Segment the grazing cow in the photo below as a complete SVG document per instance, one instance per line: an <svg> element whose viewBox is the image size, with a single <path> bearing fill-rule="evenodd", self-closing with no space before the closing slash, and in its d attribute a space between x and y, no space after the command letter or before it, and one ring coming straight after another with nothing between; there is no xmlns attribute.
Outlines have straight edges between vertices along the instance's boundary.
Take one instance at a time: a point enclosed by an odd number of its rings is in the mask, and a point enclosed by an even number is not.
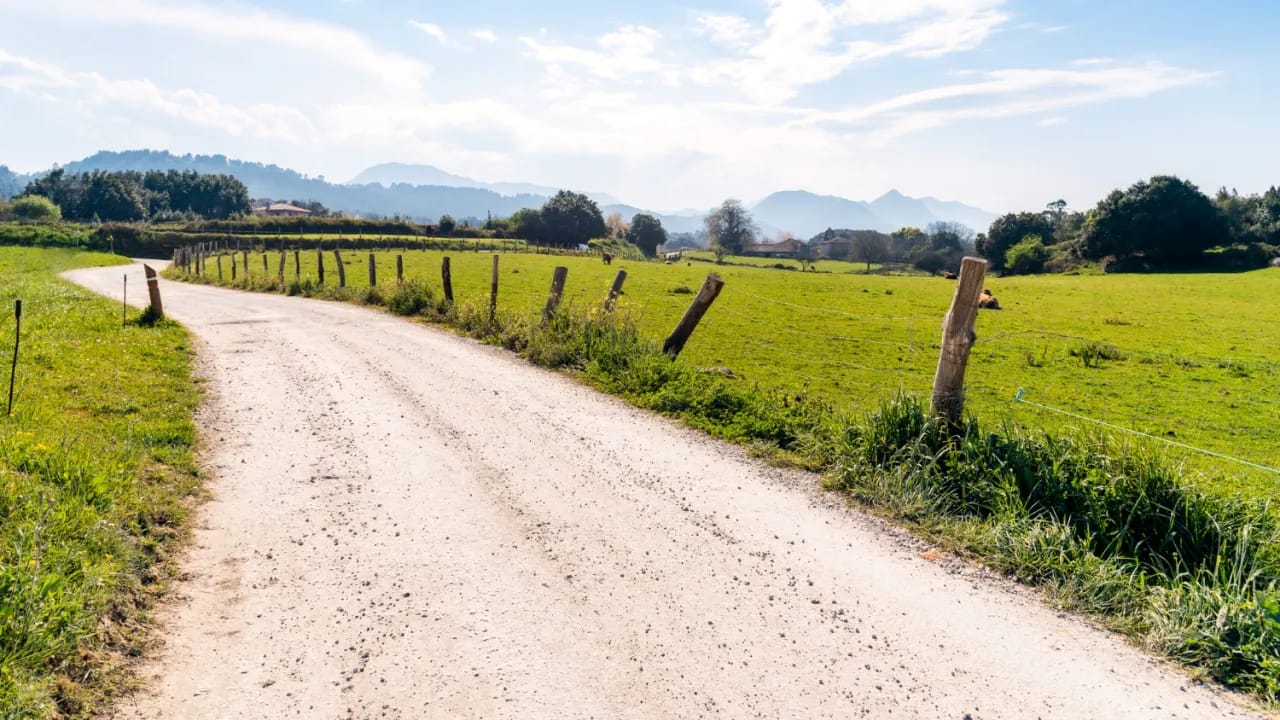
<svg viewBox="0 0 1280 720"><path fill-rule="evenodd" d="M612 254L607 253L603 253L602 256L603 263L606 265L611 265L613 258Z"/></svg>
<svg viewBox="0 0 1280 720"><path fill-rule="evenodd" d="M945 279L950 280L957 280L957 274L951 271L947 271L944 276Z"/></svg>
<svg viewBox="0 0 1280 720"><path fill-rule="evenodd" d="M979 298L978 305L979 308L995 310L1000 310L1001 308L999 302L991 293L988 289L984 288Z"/></svg>

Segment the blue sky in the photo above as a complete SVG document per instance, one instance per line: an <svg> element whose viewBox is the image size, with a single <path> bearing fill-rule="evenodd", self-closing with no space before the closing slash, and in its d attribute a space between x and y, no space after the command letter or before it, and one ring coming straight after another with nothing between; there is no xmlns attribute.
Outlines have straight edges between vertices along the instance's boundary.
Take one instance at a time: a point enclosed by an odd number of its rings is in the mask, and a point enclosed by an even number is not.
<svg viewBox="0 0 1280 720"><path fill-rule="evenodd" d="M156 148L269 162L343 182L376 162L421 162L487 181L523 181L612 193L630 203L661 210L709 207L729 195L751 201L776 190L799 189L869 200L888 190L965 201L996 212L1038 208L1058 196L1083 209L1110 190L1157 173L1178 173L1210 191L1224 184L1251 193L1278 182L1280 95L1273 82L1280 11L1273 2L933 0L770 0L758 2L531 3L344 0L225 2L217 0L0 0L0 163L27 172L107 149Z"/></svg>

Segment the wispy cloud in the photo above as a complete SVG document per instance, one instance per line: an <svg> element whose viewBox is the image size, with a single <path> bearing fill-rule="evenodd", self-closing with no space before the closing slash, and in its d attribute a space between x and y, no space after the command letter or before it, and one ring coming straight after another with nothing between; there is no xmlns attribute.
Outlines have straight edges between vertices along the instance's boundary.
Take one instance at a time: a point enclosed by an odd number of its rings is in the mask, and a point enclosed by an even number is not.
<svg viewBox="0 0 1280 720"><path fill-rule="evenodd" d="M575 67L589 75L614 81L641 76L655 76L670 84L679 84L679 73L674 66L658 59L655 54L661 35L656 29L638 25L625 25L598 38L592 47L545 43L531 37L520 38L534 58L548 66L548 71L553 75L559 74L565 66Z"/></svg>
<svg viewBox="0 0 1280 720"><path fill-rule="evenodd" d="M701 12L695 14L694 19L699 31L709 35L714 41L733 47L742 47L747 45L751 40L759 35L759 30L748 20L738 15Z"/></svg>
<svg viewBox="0 0 1280 720"><path fill-rule="evenodd" d="M1037 122L1037 126L1042 127L1053 127L1067 124L1068 122L1067 118L1059 116L1052 117L1046 117Z"/></svg>
<svg viewBox="0 0 1280 720"><path fill-rule="evenodd" d="M442 43L448 42L448 37L443 28L437 24L413 20L409 20L408 24L427 35Z"/></svg>
<svg viewBox="0 0 1280 720"><path fill-rule="evenodd" d="M479 29L471 33L471 36L476 39L489 43L493 43L497 41L497 37L494 32L488 29Z"/></svg>

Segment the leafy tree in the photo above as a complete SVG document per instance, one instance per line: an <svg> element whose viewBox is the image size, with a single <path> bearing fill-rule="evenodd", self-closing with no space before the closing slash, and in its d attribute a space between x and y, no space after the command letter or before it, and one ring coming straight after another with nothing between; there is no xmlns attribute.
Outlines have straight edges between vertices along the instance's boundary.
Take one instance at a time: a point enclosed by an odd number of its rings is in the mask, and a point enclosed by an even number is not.
<svg viewBox="0 0 1280 720"><path fill-rule="evenodd" d="M972 230L966 226L957 222L940 221L932 223L927 227L925 232L928 237L928 245L930 249L945 252L967 252L974 244L974 235Z"/></svg>
<svg viewBox="0 0 1280 720"><path fill-rule="evenodd" d="M711 246L717 251L717 257L722 258L723 254L738 255L742 253L744 246L755 242L758 228L749 212L737 199L727 199L714 211L705 218L704 223Z"/></svg>
<svg viewBox="0 0 1280 720"><path fill-rule="evenodd" d="M644 213L638 213L633 218L625 234L625 239L639 247L643 254L647 257L654 257L657 253L657 249L666 243L668 238L666 231L657 217Z"/></svg>
<svg viewBox="0 0 1280 720"><path fill-rule="evenodd" d="M628 226L622 215L618 212L614 212L607 216L605 220L607 231L607 236L612 239L619 240L626 238L627 234Z"/></svg>
<svg viewBox="0 0 1280 720"><path fill-rule="evenodd" d="M1033 235L1052 241L1054 230L1054 220L1047 214L1026 212L1006 214L994 221L985 236L980 236L976 244L976 250L980 255L988 260L993 271L1003 271L1008 250L1028 236Z"/></svg>
<svg viewBox="0 0 1280 720"><path fill-rule="evenodd" d="M1046 262L1050 256L1050 252L1039 235L1028 235L1019 242L1009 248L1003 261L1003 267L1009 274L1034 274L1042 272Z"/></svg>
<svg viewBox="0 0 1280 720"><path fill-rule="evenodd" d="M115 221L130 222L140 220L147 217L148 209L140 185L132 183L122 174L95 172L90 175L87 182L80 213L91 213L105 221Z"/></svg>
<svg viewBox="0 0 1280 720"><path fill-rule="evenodd" d="M866 269L870 272L872 263L882 263L887 261L891 258L890 241L889 237L879 233L870 232L855 234L851 240L851 246L850 259L866 263Z"/></svg>
<svg viewBox="0 0 1280 720"><path fill-rule="evenodd" d="M573 247L586 244L590 239L607 236L607 227L597 204L584 194L561 190L543 206L540 212L542 231L541 237L543 243L563 247Z"/></svg>
<svg viewBox="0 0 1280 720"><path fill-rule="evenodd" d="M53 202L43 196L28 196L17 199L9 206L8 211L15 219L32 222L57 222L62 216L61 209Z"/></svg>
<svg viewBox="0 0 1280 720"><path fill-rule="evenodd" d="M1264 242L1272 244L1280 244L1280 188L1272 186L1257 201L1253 209L1249 225L1249 231L1251 235Z"/></svg>
<svg viewBox="0 0 1280 720"><path fill-rule="evenodd" d="M1047 203L1043 215L1051 225L1057 225L1067 213L1067 203L1064 199L1060 199Z"/></svg>
<svg viewBox="0 0 1280 720"><path fill-rule="evenodd" d="M890 235L890 253L892 258L901 262L906 262L916 253L917 249L923 246L928 239L923 231L915 227L903 227Z"/></svg>
<svg viewBox="0 0 1280 720"><path fill-rule="evenodd" d="M1229 192L1222 186L1215 197L1215 202L1225 218L1231 233L1231 237L1234 242L1241 243L1253 242L1259 239L1256 233L1257 228L1254 223L1258 208L1262 202L1262 198L1255 196L1241 196L1234 189Z"/></svg>
<svg viewBox="0 0 1280 720"><path fill-rule="evenodd" d="M1109 256L1124 258L1140 255L1155 266L1186 267L1201 259L1205 250L1230 243L1230 228L1221 210L1193 184L1172 176L1156 176L1147 181L1138 182L1125 191L1116 190L1099 203L1086 222L1083 243L1087 258L1097 260Z"/></svg>
<svg viewBox="0 0 1280 720"><path fill-rule="evenodd" d="M512 234L534 244L543 244L545 233L541 211L536 209L526 208L516 211L508 221L508 225Z"/></svg>
<svg viewBox="0 0 1280 720"><path fill-rule="evenodd" d="M918 255L913 262L914 267L925 272L935 275L945 269L949 266L949 259L945 253L934 250L926 250Z"/></svg>
<svg viewBox="0 0 1280 720"><path fill-rule="evenodd" d="M440 217L437 222L437 226L440 233L445 236L448 236L452 234L456 227L456 221L451 215L445 214Z"/></svg>

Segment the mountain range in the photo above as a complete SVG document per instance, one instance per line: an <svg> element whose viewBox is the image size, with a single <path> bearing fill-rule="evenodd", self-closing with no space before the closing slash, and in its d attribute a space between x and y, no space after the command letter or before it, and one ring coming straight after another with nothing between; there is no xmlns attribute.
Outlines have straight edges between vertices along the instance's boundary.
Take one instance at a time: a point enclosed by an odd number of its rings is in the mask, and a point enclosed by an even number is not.
<svg viewBox="0 0 1280 720"><path fill-rule="evenodd" d="M177 155L164 151L136 150L121 152L104 151L62 167L67 172L109 171L186 170L233 175L246 184L252 197L279 200L317 201L330 208L359 215L401 216L429 222L447 213L457 218L506 217L520 209L540 207L558 188L521 182L485 182L449 173L430 165L390 163L370 167L347 183L334 183L279 166L231 159L221 155ZM749 208L765 235L786 231L806 239L829 228L870 229L888 232L907 226L923 227L938 221L957 222L983 232L997 216L986 211L957 202L910 197L893 190L870 202L792 190L772 193ZM670 233L701 231L706 211L655 212ZM617 212L628 218L644 209L623 203L605 193L586 193L598 203L605 216ZM20 175L0 165L0 198L17 194L34 175Z"/></svg>

